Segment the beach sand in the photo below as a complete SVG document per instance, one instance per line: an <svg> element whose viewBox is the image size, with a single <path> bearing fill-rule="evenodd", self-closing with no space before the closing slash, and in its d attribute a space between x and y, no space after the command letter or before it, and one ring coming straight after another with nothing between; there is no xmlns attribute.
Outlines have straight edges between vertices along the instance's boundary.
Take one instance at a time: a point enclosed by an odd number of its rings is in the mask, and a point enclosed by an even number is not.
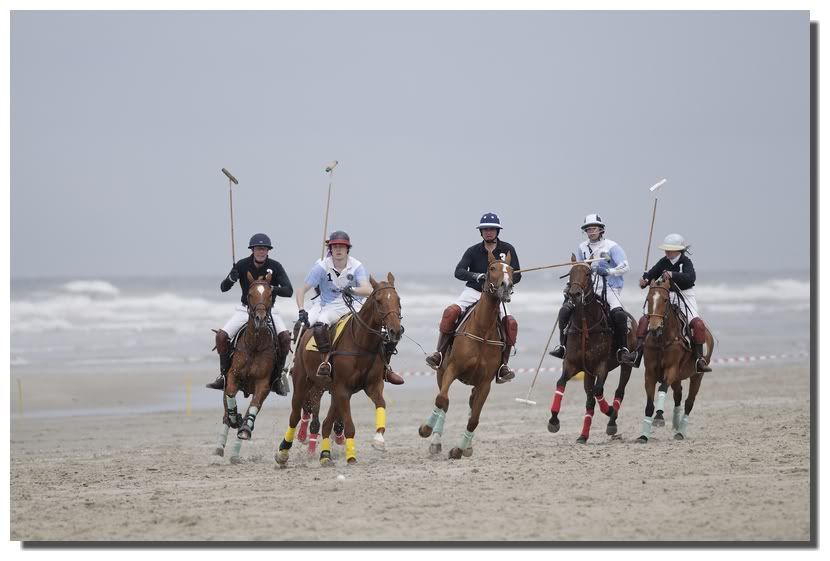
<svg viewBox="0 0 830 561"><path fill-rule="evenodd" d="M221 419L220 393L201 387L213 374L196 377L190 398L195 404L216 399L216 410L194 407L188 416L184 387L195 377L175 368L108 377L84 373L26 375L21 412L16 378L11 381L10 539L14 541L139 540L322 541L465 541L469 540L604 541L810 540L809 367L805 364L721 367L706 375L690 419L688 440L674 441L669 427L657 428L648 444L637 444L645 403L641 369L633 372L619 422L621 439L613 440L605 434L606 417L597 410L590 439L585 446L574 442L581 428L585 397L579 381L569 383L561 411L562 431L551 435L546 427L554 378L541 375L531 397L538 405L522 406L514 398L525 397L533 376L526 374L492 389L473 442L473 456L456 461L447 460L447 450L458 442L466 422L469 388L458 382L452 387L442 455L432 458L416 430L429 414L436 391L434 378L408 379L405 386L387 386L387 451L373 450L374 410L364 393L353 396L358 464L346 466L341 447L334 445L337 466L325 469L296 442L287 469L279 469L273 460L276 444L286 430L289 400L271 394L258 418L252 441L243 444L241 466L212 455ZM132 409L135 413L120 415L81 415L86 408ZM173 403L173 411L151 411L159 403ZM612 395L618 378L612 373L605 394ZM670 424L672 401L670 392L666 406Z"/></svg>

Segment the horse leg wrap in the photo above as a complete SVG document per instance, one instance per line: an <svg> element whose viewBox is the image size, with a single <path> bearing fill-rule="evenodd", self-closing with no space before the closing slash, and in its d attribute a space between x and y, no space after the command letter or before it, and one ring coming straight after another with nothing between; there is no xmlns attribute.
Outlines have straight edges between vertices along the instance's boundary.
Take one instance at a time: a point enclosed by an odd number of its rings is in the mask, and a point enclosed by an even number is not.
<svg viewBox="0 0 830 561"><path fill-rule="evenodd" d="M684 439L687 435L687 431L688 427L689 416L688 414L684 414L680 422L679 427L677 431L678 433L683 435Z"/></svg>
<svg viewBox="0 0 830 561"><path fill-rule="evenodd" d="M321 448L321 453L324 452L331 452L331 443L330 438L324 438L322 439Z"/></svg>
<svg viewBox="0 0 830 561"><path fill-rule="evenodd" d="M235 397L229 396L225 396L228 412L228 417L232 427L234 425L237 423L238 419L237 403Z"/></svg>
<svg viewBox="0 0 830 561"><path fill-rule="evenodd" d="M316 453L317 445L319 441L319 433L312 433L309 435L307 447L308 446L307 451L308 455L312 456Z"/></svg>
<svg viewBox="0 0 830 561"><path fill-rule="evenodd" d="M242 439L237 438L232 440L230 458L237 458L240 456L240 452L242 443Z"/></svg>
<svg viewBox="0 0 830 561"><path fill-rule="evenodd" d="M312 414L302 411L301 415L301 419L298 426L297 439L301 442L306 442L308 438L308 427L311 420Z"/></svg>
<svg viewBox="0 0 830 561"><path fill-rule="evenodd" d="M284 437L284 442L288 443L288 448L290 448L292 443L293 443L295 432L295 428L289 426L286 431Z"/></svg>
<svg viewBox="0 0 830 561"><path fill-rule="evenodd" d="M222 428L220 431L218 438L217 445L218 448L224 448L226 444L229 430L229 425L223 423Z"/></svg>
<svg viewBox="0 0 830 561"><path fill-rule="evenodd" d="M345 454L347 460L356 458L355 443L354 438L346 438L345 443Z"/></svg>
<svg viewBox="0 0 830 561"><path fill-rule="evenodd" d="M672 423L672 428L677 431L680 427L681 422L683 415L683 406L677 406L673 408Z"/></svg>
<svg viewBox="0 0 830 561"><path fill-rule="evenodd" d="M250 431L254 431L254 426L257 414L258 414L258 408L255 406L251 406L248 411L243 424L247 425Z"/></svg>
<svg viewBox="0 0 830 561"><path fill-rule="evenodd" d="M619 414L621 408L622 398L622 397L615 397L614 401L613 402L613 407L615 411Z"/></svg>
<svg viewBox="0 0 830 561"><path fill-rule="evenodd" d="M599 405L601 413L608 415L610 407L608 403L605 399L603 394L595 397Z"/></svg>
<svg viewBox="0 0 830 561"><path fill-rule="evenodd" d="M433 411L426 423L429 427L438 432L443 432L443 423L445 416L445 412L440 408L434 405Z"/></svg>
<svg viewBox="0 0 830 561"><path fill-rule="evenodd" d="M658 411L664 411L664 406L666 395L666 391L658 391L656 400L655 401L655 406Z"/></svg>
<svg viewBox="0 0 830 561"><path fill-rule="evenodd" d="M460 441L459 446L460 449L464 450L470 447L472 443L473 436L473 432L465 430Z"/></svg>
<svg viewBox="0 0 830 561"><path fill-rule="evenodd" d="M376 417L375 421L376 425L376 430L383 428L385 429L386 420L385 409L384 407L376 407Z"/></svg>
<svg viewBox="0 0 830 561"><path fill-rule="evenodd" d="M641 435L647 438L651 436L652 431L652 427L653 417L644 417L641 429Z"/></svg>
<svg viewBox="0 0 830 561"><path fill-rule="evenodd" d="M583 425L582 429L581 436L587 439L589 436L590 429L592 422L594 411L590 409L586 409L586 413L583 420Z"/></svg>
<svg viewBox="0 0 830 561"><path fill-rule="evenodd" d="M557 385L553 401L551 408L551 413L558 414L560 410L562 398L564 394L565 389L565 385Z"/></svg>

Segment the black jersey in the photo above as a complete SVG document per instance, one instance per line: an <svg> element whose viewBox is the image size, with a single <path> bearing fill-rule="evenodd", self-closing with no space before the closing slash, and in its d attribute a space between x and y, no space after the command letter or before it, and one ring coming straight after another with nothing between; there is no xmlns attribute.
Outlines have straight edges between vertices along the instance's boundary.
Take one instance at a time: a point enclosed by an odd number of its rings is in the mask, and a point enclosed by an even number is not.
<svg viewBox="0 0 830 561"><path fill-rule="evenodd" d="M694 267L691 260L683 253L676 263L672 264L670 260L666 257L661 258L649 271L643 274L643 278L649 281L656 280L666 271L672 271L672 281L676 286L682 290L686 290L694 286L696 279L696 275Z"/></svg>
<svg viewBox="0 0 830 561"><path fill-rule="evenodd" d="M250 272L254 279L264 278L269 271L272 275L271 282L272 288L272 304L277 296L286 297L291 297L293 294L293 288L287 275L281 264L273 259L267 258L264 264L258 267L255 262L252 254L250 256L237 262L236 267L239 275L239 279L242 292L241 303L247 307L247 296L250 285L246 274ZM226 292L231 289L234 283L227 276L220 285L221 292Z"/></svg>
<svg viewBox="0 0 830 561"><path fill-rule="evenodd" d="M489 264L488 253L483 242L474 245L467 249L456 267L455 276L458 280L466 281L466 286L481 292L481 286L475 279L478 274L487 272ZM519 260L515 249L512 245L497 238L495 247L493 254L496 259L504 259L509 251L511 255L511 260L510 264L513 269L520 269ZM513 277L513 283L516 284L521 281L521 273L514 272Z"/></svg>

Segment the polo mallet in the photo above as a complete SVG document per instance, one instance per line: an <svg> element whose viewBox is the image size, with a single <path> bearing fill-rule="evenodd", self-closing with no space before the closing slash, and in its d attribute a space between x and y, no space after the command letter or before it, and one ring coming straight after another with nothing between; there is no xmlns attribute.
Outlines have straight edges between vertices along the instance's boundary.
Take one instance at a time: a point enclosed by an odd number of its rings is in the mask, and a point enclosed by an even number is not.
<svg viewBox="0 0 830 561"><path fill-rule="evenodd" d="M648 272L648 262L650 251L650 246L652 238L654 222L655 221L657 201L658 201L657 196L655 195L653 207L653 211L650 230L649 233L646 257L644 268L644 272ZM654 192L662 186L668 179L664 178L658 182L651 187L650 188L650 192Z"/></svg>
<svg viewBox="0 0 830 561"><path fill-rule="evenodd" d="M535 373L534 377L527 394L526 398L515 398L515 401L527 405L536 405L536 402L529 399L536 382L543 361L555 332L558 325L558 318L557 318L546 344Z"/></svg>
<svg viewBox="0 0 830 561"><path fill-rule="evenodd" d="M233 264L236 265L235 253L234 230L233 213L232 190L232 184L238 184L238 181L227 169L223 168L221 170L224 175L229 179L229 190L230 212L231 239L232 249L232 254Z"/></svg>
<svg viewBox="0 0 830 561"><path fill-rule="evenodd" d="M325 256L326 241L328 225L327 227L328 218L333 177L333 171L339 161L334 160L325 167L325 172L329 173L329 183L327 201L324 223L323 236L323 245L321 251L321 261Z"/></svg>
<svg viewBox="0 0 830 561"><path fill-rule="evenodd" d="M537 267L514 270L514 273L526 273L526 272L539 270L572 265L576 263L591 263L597 261L608 261L608 256L603 257L590 259L582 261L570 261L563 263L556 264Z"/></svg>

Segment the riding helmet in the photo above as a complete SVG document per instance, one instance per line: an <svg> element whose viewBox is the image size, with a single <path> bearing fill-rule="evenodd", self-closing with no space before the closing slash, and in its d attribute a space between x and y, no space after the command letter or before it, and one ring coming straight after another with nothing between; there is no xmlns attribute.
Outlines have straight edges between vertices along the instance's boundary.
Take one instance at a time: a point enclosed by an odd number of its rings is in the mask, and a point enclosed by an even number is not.
<svg viewBox="0 0 830 561"><path fill-rule="evenodd" d="M251 237L248 248L252 249L257 246L261 246L266 247L269 249L273 249L270 238L266 234L262 233L258 233Z"/></svg>
<svg viewBox="0 0 830 561"><path fill-rule="evenodd" d="M689 247L682 235L677 233L671 233L665 237L663 243L658 248L662 250L675 251L684 251Z"/></svg>
<svg viewBox="0 0 830 561"><path fill-rule="evenodd" d="M329 246L338 244L345 245L349 248L351 248L350 238L348 234L344 231L339 230L331 233L328 240L326 242Z"/></svg>
<svg viewBox="0 0 830 561"><path fill-rule="evenodd" d="M581 228L583 231L587 228L593 226L597 226L604 230L605 224L597 213L593 214L588 214L585 218L584 222Z"/></svg>
<svg viewBox="0 0 830 561"><path fill-rule="evenodd" d="M501 231L502 227L498 215L494 213L486 213L481 217L479 225L477 227L479 230L487 228L496 228Z"/></svg>

